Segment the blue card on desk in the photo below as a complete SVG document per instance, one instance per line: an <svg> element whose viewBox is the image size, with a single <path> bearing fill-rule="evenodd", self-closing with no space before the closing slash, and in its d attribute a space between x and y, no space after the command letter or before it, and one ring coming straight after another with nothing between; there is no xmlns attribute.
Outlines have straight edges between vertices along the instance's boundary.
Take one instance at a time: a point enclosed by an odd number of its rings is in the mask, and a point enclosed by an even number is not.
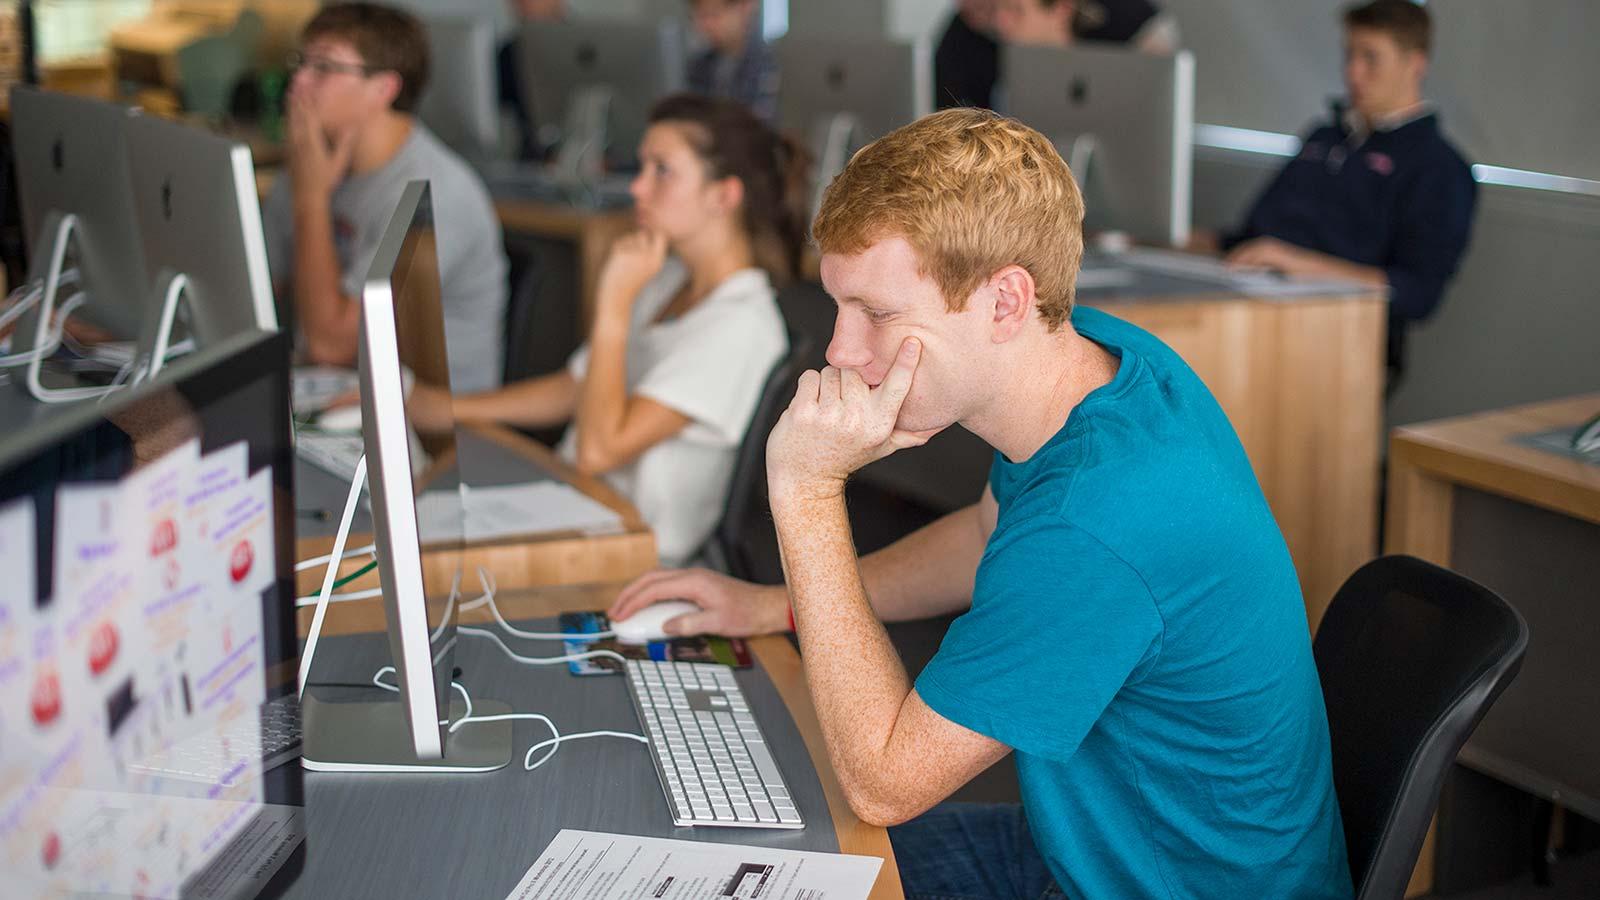
<svg viewBox="0 0 1600 900"><path fill-rule="evenodd" d="M570 655L596 650L609 650L630 659L716 663L744 669L751 665L751 656L744 639L709 636L682 637L640 645L621 643L610 637L602 638L583 637L610 631L610 621L603 612L571 612L561 614L558 621L562 632L574 636L564 642L565 653ZM569 670L575 675L604 675L621 673L621 663L606 656L568 661Z"/></svg>

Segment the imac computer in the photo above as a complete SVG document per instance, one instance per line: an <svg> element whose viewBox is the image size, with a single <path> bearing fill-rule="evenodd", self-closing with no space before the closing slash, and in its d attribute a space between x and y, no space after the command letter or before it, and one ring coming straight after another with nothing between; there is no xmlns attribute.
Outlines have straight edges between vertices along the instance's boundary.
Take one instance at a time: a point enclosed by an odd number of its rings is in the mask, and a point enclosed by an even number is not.
<svg viewBox="0 0 1600 900"><path fill-rule="evenodd" d="M10 91L12 138L23 226L29 254L29 282L41 292L30 310L18 317L8 358L27 362L26 388L40 401L82 399L104 395L104 387L46 387L41 375L43 361L62 340L54 320L64 312L118 341L136 341L144 325L149 283L141 255L126 157L125 128L135 114L127 108L99 100L17 86Z"/></svg>
<svg viewBox="0 0 1600 900"><path fill-rule="evenodd" d="M500 124L497 100L496 46L493 29L488 21L461 17L438 17L425 20L430 52L430 74L418 106L417 115L430 130L469 161L477 162L498 157Z"/></svg>
<svg viewBox="0 0 1600 900"><path fill-rule="evenodd" d="M535 123L541 131L541 143L558 143L556 168L571 177L588 178L598 175L608 161L613 168L632 168L653 101L683 88L686 57L682 26L673 20L651 25L592 21L567 23L531 23L523 25L517 39L518 74Z"/></svg>
<svg viewBox="0 0 1600 900"><path fill-rule="evenodd" d="M301 700L306 733L303 765L312 770L358 772L484 772L505 766L511 758L511 729L506 721L449 733L444 723L466 714L452 687L462 529L460 489L440 492L453 502L453 515L418 516L417 492L436 469L416 456L424 452L408 423L405 398L411 381L449 390L430 187L425 180L408 183L380 239L362 294L358 362L363 443L380 585L387 624L388 657L395 670L399 698L342 701L319 688L309 673ZM424 552L434 569L456 562L457 576L447 588L423 577ZM510 712L503 703L473 698L474 715ZM454 436L447 433L442 446L433 446L432 461L454 458Z"/></svg>
<svg viewBox="0 0 1600 900"><path fill-rule="evenodd" d="M1120 230L1140 242L1181 247L1187 242L1191 225L1191 185L1195 58L1187 50L1168 56L1149 55L1125 49L1018 47L1006 49L1001 77L1005 111L1046 135L1062 151L1084 191L1087 230Z"/></svg>
<svg viewBox="0 0 1600 900"><path fill-rule="evenodd" d="M779 94L779 121L784 128L806 135L815 163L812 214L819 208L822 190L839 173L857 149L931 111L932 85L931 56L924 41L913 43L866 38L823 37L789 34L776 42L775 51L782 76Z"/></svg>
<svg viewBox="0 0 1600 900"><path fill-rule="evenodd" d="M174 361L162 380L119 391L103 401L55 407L49 417L0 432L0 682L10 700L0 712L0 807L9 811L0 831L6 896L192 896L191 885L218 882L208 866L235 867L261 835L284 807L304 805L302 773L298 764L298 715L293 694L297 645L293 602L295 526L287 335L254 333L235 337ZM297 871L305 854L296 849L282 878Z"/></svg>
<svg viewBox="0 0 1600 900"><path fill-rule="evenodd" d="M127 152L144 270L155 276L139 350L142 377L154 377L162 368L181 309L189 336L197 346L207 346L244 331L277 331L278 323L271 286L251 155L246 146L176 122L145 116L132 117L126 127Z"/></svg>

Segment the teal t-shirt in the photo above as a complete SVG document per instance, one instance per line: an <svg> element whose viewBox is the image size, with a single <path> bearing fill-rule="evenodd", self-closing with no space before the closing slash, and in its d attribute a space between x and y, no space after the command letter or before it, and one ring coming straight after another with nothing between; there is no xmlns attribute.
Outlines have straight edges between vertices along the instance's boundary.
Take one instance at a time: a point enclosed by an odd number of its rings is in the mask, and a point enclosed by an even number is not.
<svg viewBox="0 0 1600 900"><path fill-rule="evenodd" d="M977 572L971 609L956 620L915 686L922 700L944 717L1013 747L1030 828L1060 885L1071 896L1085 898L1350 898L1352 890L1332 775L1327 721L1295 568L1238 438L1208 389L1177 355L1153 336L1103 312L1079 307L1071 319L1076 330L1121 359L1114 379L1085 398L1058 433L1028 460L1016 464L997 454L989 477L1000 515Z"/></svg>

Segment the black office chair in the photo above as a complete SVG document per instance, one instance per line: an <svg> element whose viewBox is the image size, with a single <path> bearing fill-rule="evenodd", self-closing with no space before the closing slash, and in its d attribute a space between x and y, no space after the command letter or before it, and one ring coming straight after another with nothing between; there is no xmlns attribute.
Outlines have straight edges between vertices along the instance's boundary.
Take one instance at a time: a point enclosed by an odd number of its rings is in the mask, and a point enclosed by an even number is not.
<svg viewBox="0 0 1600 900"><path fill-rule="evenodd" d="M1349 578L1331 602L1314 641L1314 653L1325 698L1331 734L1334 779L1342 814L1349 861L1358 900L1400 900L1411 876L1446 775L1461 747L1521 666L1529 630L1518 612L1493 592L1464 577L1409 556L1387 556L1368 563Z"/></svg>
<svg viewBox="0 0 1600 900"><path fill-rule="evenodd" d="M765 451L767 437L793 396L797 377L806 367L812 344L809 338L790 329L789 352L768 374L755 414L740 445L731 476L728 498L723 515L701 554L712 567L744 580L760 583L780 583L782 575L774 530L767 501Z"/></svg>

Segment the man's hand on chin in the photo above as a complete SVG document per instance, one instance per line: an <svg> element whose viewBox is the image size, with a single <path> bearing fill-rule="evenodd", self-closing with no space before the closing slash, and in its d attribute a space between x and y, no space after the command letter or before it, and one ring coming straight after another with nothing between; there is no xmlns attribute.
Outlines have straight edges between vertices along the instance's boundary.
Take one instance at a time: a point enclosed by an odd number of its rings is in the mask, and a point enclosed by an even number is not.
<svg viewBox="0 0 1600 900"><path fill-rule="evenodd" d="M921 342L915 338L904 339L892 367L877 388L869 387L856 371L827 367L820 371L809 370L801 375L795 396L771 433L767 445L768 477L774 502L789 498L807 500L842 496L845 481L855 470L902 449L922 445L941 429L913 433L896 427L900 412L910 389L921 354Z"/></svg>

